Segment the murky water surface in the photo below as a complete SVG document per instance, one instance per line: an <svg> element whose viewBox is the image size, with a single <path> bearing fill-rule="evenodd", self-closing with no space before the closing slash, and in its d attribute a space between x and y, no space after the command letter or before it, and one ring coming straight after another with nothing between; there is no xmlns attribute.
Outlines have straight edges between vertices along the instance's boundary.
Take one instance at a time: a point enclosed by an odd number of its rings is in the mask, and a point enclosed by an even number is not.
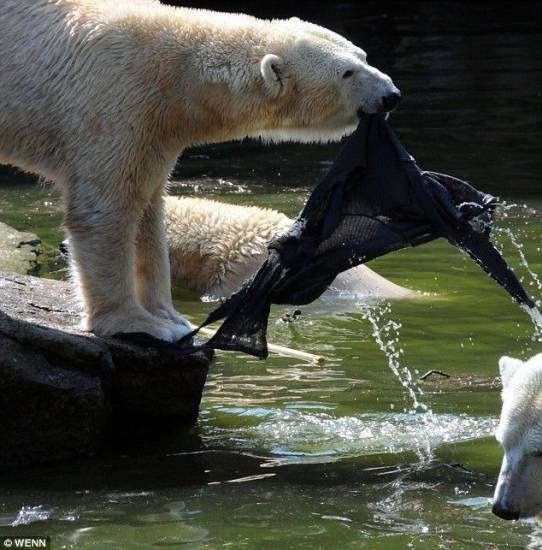
<svg viewBox="0 0 542 550"><path fill-rule="evenodd" d="M508 524L492 516L489 504L502 454L492 436L500 406L497 359L504 354L526 358L542 349L527 315L469 259L441 240L377 260L370 266L400 284L427 294L419 299L368 306L353 300L327 300L305 307L295 323L280 321L287 308L277 306L270 321L269 341L327 356L323 367L274 356L264 363L241 355L220 353L209 377L197 426L121 444L102 458L0 476L0 534L51 534L55 548L145 548L152 547L207 548L411 548L540 547L542 536L531 522ZM392 120L405 144L423 166L456 174L508 201L499 217L495 239L534 296L541 300L542 251L541 98L542 81L540 13L536 3L497 4L493 9L449 3L390 3L388 13L381 3L369 2L363 11L349 2L298 14L322 21L367 48L370 61L392 74L407 98ZM176 171L171 193L211 197L230 202L276 207L294 216L337 152L337 146L262 146L246 143L187 151ZM38 233L45 242L42 275L65 278L65 267L54 251L62 238L60 198L48 187L21 183L9 172L0 183L0 220ZM179 309L194 319L202 319L212 304L201 304L181 289L176 289ZM280 15L292 11L279 3L263 15ZM442 370L450 376L418 379L430 369Z"/></svg>

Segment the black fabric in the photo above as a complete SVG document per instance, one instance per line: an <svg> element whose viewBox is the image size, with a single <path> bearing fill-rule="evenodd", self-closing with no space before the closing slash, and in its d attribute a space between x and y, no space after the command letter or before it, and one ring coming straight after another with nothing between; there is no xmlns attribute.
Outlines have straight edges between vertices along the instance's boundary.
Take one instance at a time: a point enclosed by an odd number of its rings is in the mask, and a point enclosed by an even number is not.
<svg viewBox="0 0 542 550"><path fill-rule="evenodd" d="M356 132L350 137L327 175L315 189L289 231L269 244L267 260L253 278L228 300L210 314L202 326L225 319L215 336L200 347L242 351L261 358L267 357L266 329L271 304L305 305L319 297L340 272L398 249L419 245L442 236L468 254L521 304L534 307L533 301L526 293L512 271L489 240L489 226L496 201L492 196L478 191L465 182L447 175L422 171L401 144L384 118L378 114L362 117Z"/></svg>

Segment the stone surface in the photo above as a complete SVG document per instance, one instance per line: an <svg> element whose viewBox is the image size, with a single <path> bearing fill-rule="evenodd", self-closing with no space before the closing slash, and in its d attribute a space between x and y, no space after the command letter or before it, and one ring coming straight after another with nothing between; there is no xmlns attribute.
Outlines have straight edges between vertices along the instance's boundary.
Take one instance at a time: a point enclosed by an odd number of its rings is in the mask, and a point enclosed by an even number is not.
<svg viewBox="0 0 542 550"><path fill-rule="evenodd" d="M4 223L0 222L0 269L15 272L21 274L32 274L36 272L38 268L38 264L37 259L40 253L41 240L34 234L25 232L21 232Z"/></svg>
<svg viewBox="0 0 542 550"><path fill-rule="evenodd" d="M100 338L78 329L79 308L68 283L0 271L0 419L0 465L18 465L50 461L93 454L99 451L105 436L118 428L127 429L143 426L177 426L196 420L202 392L212 355L201 353L186 356L175 346L142 347L112 338Z"/></svg>
<svg viewBox="0 0 542 550"><path fill-rule="evenodd" d="M99 378L69 371L52 364L40 353L11 339L0 336L0 409L2 417L0 436L0 463L4 466L15 466L31 463L66 459L78 455L90 455L96 453L99 448L108 415L106 398Z"/></svg>

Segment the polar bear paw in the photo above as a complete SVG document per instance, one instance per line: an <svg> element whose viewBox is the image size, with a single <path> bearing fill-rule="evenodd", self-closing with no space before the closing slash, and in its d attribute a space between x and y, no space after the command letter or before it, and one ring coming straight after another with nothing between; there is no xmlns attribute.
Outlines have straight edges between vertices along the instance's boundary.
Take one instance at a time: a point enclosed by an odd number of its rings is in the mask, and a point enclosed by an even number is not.
<svg viewBox="0 0 542 550"><path fill-rule="evenodd" d="M89 324L91 331L100 336L111 336L123 333L144 333L163 341L172 343L176 342L191 332L192 328L191 324L177 313L177 320L161 318L152 315L142 308L133 308L123 311L114 311L97 317Z"/></svg>
<svg viewBox="0 0 542 550"><path fill-rule="evenodd" d="M152 306L145 306L146 311L148 311L152 316L157 317L164 320L171 321L178 325L185 327L187 332L185 333L191 332L195 327L186 319L176 311L172 305L159 304Z"/></svg>

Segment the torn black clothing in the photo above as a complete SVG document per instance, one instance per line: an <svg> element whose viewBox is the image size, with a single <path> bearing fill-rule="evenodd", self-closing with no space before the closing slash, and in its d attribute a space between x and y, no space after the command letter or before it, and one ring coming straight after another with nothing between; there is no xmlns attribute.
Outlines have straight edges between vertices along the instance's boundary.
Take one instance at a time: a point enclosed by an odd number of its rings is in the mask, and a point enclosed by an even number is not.
<svg viewBox="0 0 542 550"><path fill-rule="evenodd" d="M233 296L210 314L202 326L225 319L215 336L201 347L242 351L264 359L267 355L266 331L271 304L307 304L319 297L340 272L398 249L419 245L442 236L467 253L520 303L533 308L534 303L524 290L515 275L489 240L489 225L496 202L495 198L477 190L465 182L447 175L422 171L399 141L384 118L379 115L369 115L362 118L356 131L348 140L329 172L315 189L290 230L269 244L267 260L256 274Z"/></svg>

